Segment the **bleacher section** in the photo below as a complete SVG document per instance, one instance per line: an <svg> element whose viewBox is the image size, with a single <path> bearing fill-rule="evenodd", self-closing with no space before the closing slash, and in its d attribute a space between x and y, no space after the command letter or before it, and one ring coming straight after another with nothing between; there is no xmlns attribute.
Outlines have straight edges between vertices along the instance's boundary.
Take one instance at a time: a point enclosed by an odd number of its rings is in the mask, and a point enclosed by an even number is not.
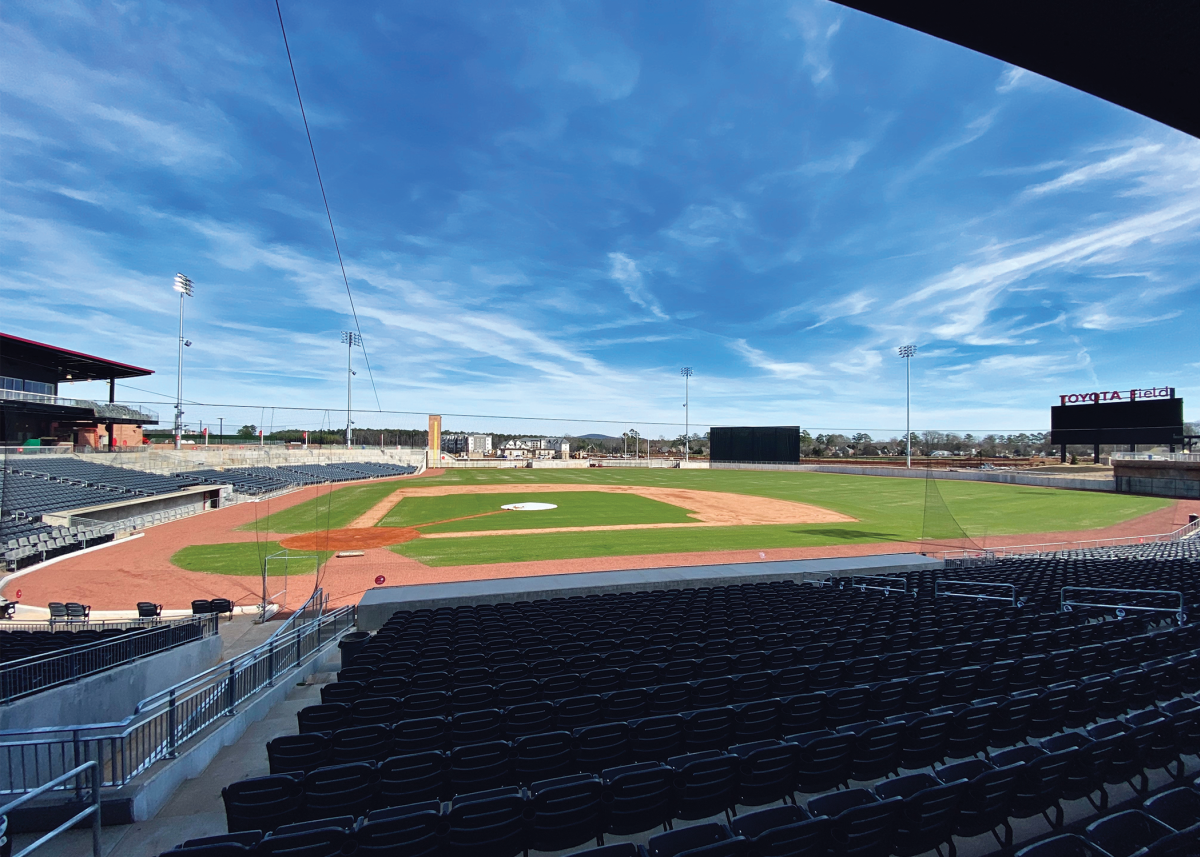
<svg viewBox="0 0 1200 857"><path fill-rule="evenodd" d="M193 482L69 458L31 457L18 460L8 459L0 473L0 504L4 508L0 520L0 539L5 569L14 570L79 549L112 540L112 532L103 527L51 526L40 522L43 514L120 502L143 497L153 497L193 487Z"/></svg>
<svg viewBox="0 0 1200 857"><path fill-rule="evenodd" d="M228 829L246 842L246 853L468 855L511 857L526 850L562 851L614 836L646 835L675 821L713 820L648 839L649 855L675 855L705 845L704 855L917 855L958 839L991 833L1003 854L1030 842L1030 823L1014 838L1014 821L1039 818L1033 840L1069 833L1091 842L1181 840L1197 796L1160 783L1194 777L1200 738L1200 658L1200 626L1165 613L1139 614L1092 606L1059 613L1056 585L1182 590L1190 613L1200 597L1196 548L1166 545L1124 558L1090 555L1008 561L988 570L986 579L1016 581L1023 607L934 595L935 572L910 573L903 593L836 581L827 586L780 583L614 594L396 613L322 691L322 703L299 711L297 734L267 744L271 775L233 783L224 792ZM587 855L645 854L628 841ZM1145 802L1145 817L1124 812Z"/></svg>
<svg viewBox="0 0 1200 857"><path fill-rule="evenodd" d="M0 548L3 552L4 569L13 571L69 552L112 540L114 527L59 527L40 523L41 514L168 494L200 485L233 485L235 492L255 496L308 485L406 475L416 472L414 467L375 462L356 462L333 465L302 465L290 467L252 467L191 471L167 476L64 457L8 458L0 472ZM125 522L127 529L151 526L194 513L190 510L167 510L131 515Z"/></svg>
<svg viewBox="0 0 1200 857"><path fill-rule="evenodd" d="M259 466L196 470L177 473L176 478L192 480L196 483L231 484L237 493L254 496L310 485L409 475L417 471L415 467L378 462L350 462L348 463L280 466L276 467Z"/></svg>

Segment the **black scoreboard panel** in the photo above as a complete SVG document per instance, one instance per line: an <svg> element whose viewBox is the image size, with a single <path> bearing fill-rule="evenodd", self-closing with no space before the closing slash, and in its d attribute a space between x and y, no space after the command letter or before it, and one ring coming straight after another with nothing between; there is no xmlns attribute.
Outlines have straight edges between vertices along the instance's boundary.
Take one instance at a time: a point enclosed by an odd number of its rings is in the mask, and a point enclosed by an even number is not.
<svg viewBox="0 0 1200 857"><path fill-rule="evenodd" d="M1183 400L1178 398L1053 406L1051 410L1051 443L1055 445L1072 444L1181 444L1183 440Z"/></svg>
<svg viewBox="0 0 1200 857"><path fill-rule="evenodd" d="M799 426L774 426L770 427L713 427L709 431L711 461L744 462L794 463L799 462Z"/></svg>

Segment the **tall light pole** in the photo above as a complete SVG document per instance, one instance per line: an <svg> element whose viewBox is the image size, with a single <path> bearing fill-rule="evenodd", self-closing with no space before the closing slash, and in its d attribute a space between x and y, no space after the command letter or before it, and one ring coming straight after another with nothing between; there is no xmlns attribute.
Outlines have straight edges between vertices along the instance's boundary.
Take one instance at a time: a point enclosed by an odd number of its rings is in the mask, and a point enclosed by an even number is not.
<svg viewBox="0 0 1200 857"><path fill-rule="evenodd" d="M181 450L182 418L182 359L185 342L183 334L184 298L192 296L195 291L191 280L181 273L176 273L174 280L173 289L180 293L178 352L177 383L177 396L174 433L174 449ZM190 345L190 341L185 344Z"/></svg>
<svg viewBox="0 0 1200 857"><path fill-rule="evenodd" d="M689 460L690 436L689 379L695 373L691 367L682 367L680 373L685 379L685 433L684 437L685 441L685 462Z"/></svg>
<svg viewBox="0 0 1200 857"><path fill-rule="evenodd" d="M349 331L341 331L341 342L348 345L347 380L347 415L346 438L346 448L351 449L352 403L352 393L351 378L353 374L351 363L352 348L356 345L362 346L362 338L358 333Z"/></svg>
<svg viewBox="0 0 1200 857"><path fill-rule="evenodd" d="M219 444L223 444L223 417L219 417L219 426L220 424L219 433Z"/></svg>
<svg viewBox="0 0 1200 857"><path fill-rule="evenodd" d="M911 425L910 421L911 409L911 359L915 356L916 346L912 345L905 345L898 348L899 357L906 361L906 467L911 469Z"/></svg>

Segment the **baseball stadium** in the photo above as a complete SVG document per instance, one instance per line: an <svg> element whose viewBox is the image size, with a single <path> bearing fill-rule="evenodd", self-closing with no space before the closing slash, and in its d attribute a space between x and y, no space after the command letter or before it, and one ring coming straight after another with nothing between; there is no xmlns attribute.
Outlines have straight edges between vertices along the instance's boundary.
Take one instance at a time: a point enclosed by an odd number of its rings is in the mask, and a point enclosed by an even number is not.
<svg viewBox="0 0 1200 857"><path fill-rule="evenodd" d="M288 268L294 287L269 286L282 326L305 300L322 315L347 317L329 389L304 386L327 369L322 344L282 348L228 291L225 322L193 321L245 337L247 374L229 377L189 338L198 289L184 273L96 281L122 314L155 313L147 281L169 298L170 351L129 327L89 320L91 340L63 333L69 306L17 314L9 293L35 299L56 272L5 285L0 373L0 857L1200 857L1200 455L1183 400L1198 364L1162 360L1140 388L1094 353L982 364L1040 386L1030 397L1049 431L915 431L911 420L914 344L887 345L896 386L856 411L904 426L883 442L863 430L758 424L843 406L833 387L776 409L772 390L732 377L718 394L745 425L695 420L698 375L673 363L684 412L595 419L534 396L552 416L429 413L383 406L399 399L486 411L445 378L507 393L521 385L446 350L448 317L471 317L481 339L505 326L467 298L451 310L432 259L457 226L426 234L398 215L388 239L430 255L369 270L343 249L362 239L330 202L317 153L351 108L314 84L323 106L304 110L309 54L336 78L333 27L278 1L266 19L283 52L290 137L320 193L303 216L272 187L261 192L264 242L253 249L201 208L154 217L222 244L226 267L258 276L256 255ZM1060 83L1193 138L1200 135L1198 102L1162 93L1200 83L1194 43L1200 12L1166 5L1013 6L969 13L955 5L812 0L786 13L803 34L802 76L822 100L838 98L822 49L843 25L822 9L1012 64L993 94ZM449 159L465 110L439 88L455 73L486 89L498 64L513 63L514 88L619 103L656 62L678 63L667 92L683 102L691 58L623 63L619 44L587 56L547 22L578 14L583 6L520 18L532 49L484 14L506 49L472 55L445 10L426 9L406 54L370 40L402 29L382 6L350 53L386 57L387 72L440 93L422 114L400 86L383 102L434 130L402 150L366 140L333 167L376 157ZM605 251L608 280L654 323L670 320L648 285L690 253L744 238L744 211L711 204L654 227L687 251L638 263L624 249ZM546 196L586 197L544 162L549 141L585 125L571 109L547 110L539 131L488 138L523 182L536 173ZM928 337L857 293L825 305L796 335L815 340L841 319L868 317L897 342L952 342L950 319L975 312L949 297ZM149 127L62 84L87 70L63 52L33 55L35 26L23 20L2 38L62 71L27 90L97 121ZM121 7L108 10L139 33L193 32L226 75L259 82L260 65L191 24ZM1156 291L1090 308L1080 327L1117 340L1135 325L1189 317L1176 286L1171 310L1149 318ZM494 175L468 194L469 156L441 186L418 175L405 200L374 174L390 207L461 192L465 211L515 192ZM454 262L519 313L585 301L565 286L552 298L516 274L489 272L464 256ZM898 199L992 126L999 107L887 186ZM819 374L814 362L782 361L732 334L719 345L782 384ZM335 261L314 274L285 243L294 222L317 226ZM995 345L974 334L943 350L942 390L986 387L954 350ZM155 161L155 171L217 156L165 121L154 133L180 150ZM870 147L770 176L771 183L849 174ZM1022 193L1037 200L1128 167L1117 157ZM528 362L540 383L577 383L555 363L577 358L550 347ZM1056 257L1129 276L1101 247L1063 247ZM1180 206L1127 245L1193 227L1197 210ZM221 115L253 115L247 139L277 134L268 107L239 102ZM704 25L716 55L733 45L740 26L714 12ZM886 371L859 351L838 370L864 384ZM1014 342L1067 318L1041 324L1016 314L997 341ZM362 294L374 276L397 304L432 282L402 313ZM1045 393L1066 363L1095 390ZM634 181L596 193L651 212ZM703 149L737 124L712 121L682 148ZM1060 168L1010 166L996 153L985 179ZM22 118L8 121L10 138L51 148ZM877 71L871 86L844 72L842 99L892 78ZM559 235L530 253L557 272ZM632 12L623 26L647 26L659 48L673 41ZM266 174L285 158L282 147L252 163ZM613 393L612 408L639 409L638 393ZM904 265L911 247L887 246L886 264ZM633 170L642 155L619 147L613 159ZM671 338L652 334L612 340L619 347ZM90 206L100 193L52 192ZM788 324L799 308L771 307L771 317ZM230 154L219 169L239 175L246 164ZM443 418L483 430L444 433ZM174 395L144 389L171 375ZM1139 158L1163 150L1137 139ZM667 121L646 110L637 127ZM543 347L522 329L520 347Z"/></svg>

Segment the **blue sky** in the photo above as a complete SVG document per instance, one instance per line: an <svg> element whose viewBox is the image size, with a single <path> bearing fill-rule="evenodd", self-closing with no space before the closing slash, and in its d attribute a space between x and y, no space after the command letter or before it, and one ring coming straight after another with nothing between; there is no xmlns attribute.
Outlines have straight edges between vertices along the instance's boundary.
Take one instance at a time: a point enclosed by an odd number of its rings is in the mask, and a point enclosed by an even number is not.
<svg viewBox="0 0 1200 857"><path fill-rule="evenodd" d="M547 417L539 422L447 418L447 428L620 433L607 419L675 435L683 423L681 365L693 366L691 425L780 423L892 433L903 428L904 367L895 346L914 342L914 427L953 430L1043 429L1059 393L1173 384L1199 416L1197 309L1200 287L1200 141L1060 84L831 3L282 3L292 51L383 409ZM9 4L0 26L1 330L155 368L158 374L120 392L126 400L174 398L178 303L170 279L182 270L197 284L187 309L186 399L247 405L246 410L189 406L187 418L275 426L344 422L345 356L338 332L352 326L272 3ZM358 415L358 425L422 426L420 417ZM375 407L360 354L355 402ZM317 408L259 416L266 406Z"/></svg>

